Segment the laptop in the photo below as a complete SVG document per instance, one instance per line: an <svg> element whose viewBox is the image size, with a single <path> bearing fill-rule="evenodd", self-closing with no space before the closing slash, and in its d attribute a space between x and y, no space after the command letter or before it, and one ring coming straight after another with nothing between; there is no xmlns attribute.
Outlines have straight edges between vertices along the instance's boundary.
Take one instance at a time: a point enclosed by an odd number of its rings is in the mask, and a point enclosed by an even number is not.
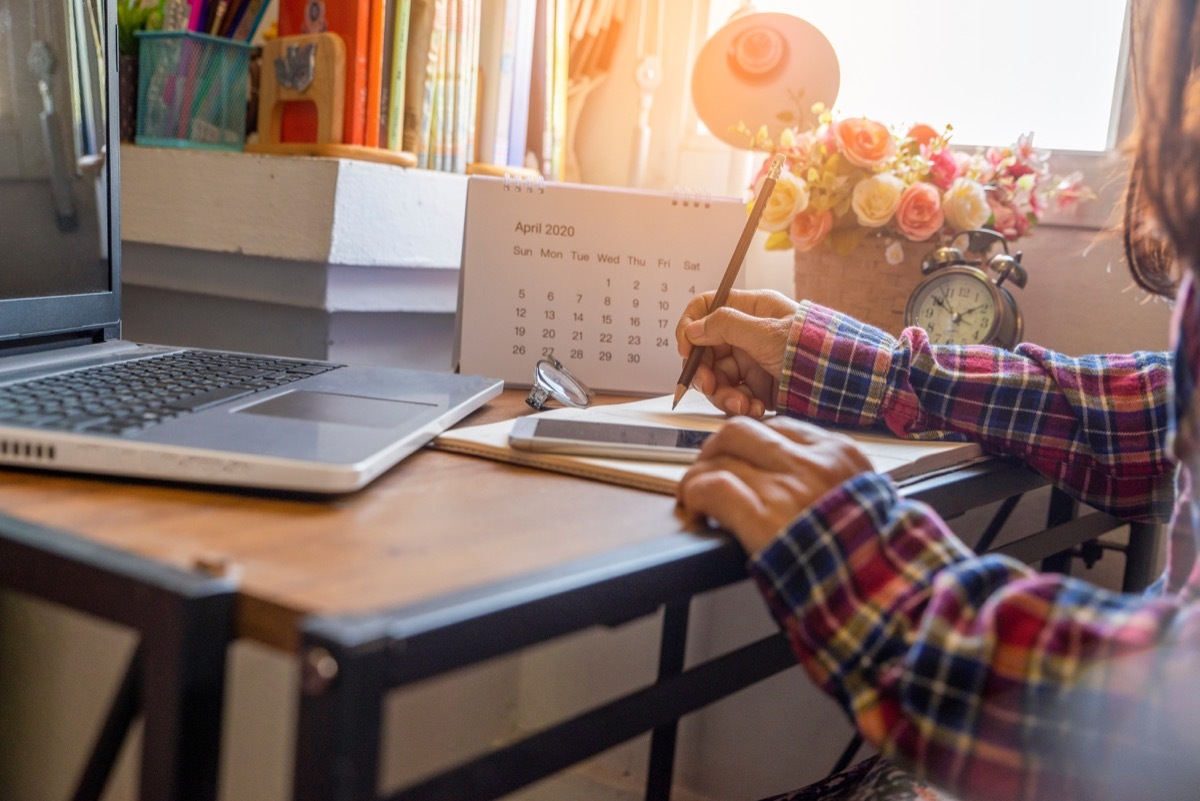
<svg viewBox="0 0 1200 801"><path fill-rule="evenodd" d="M323 494L357 491L501 391L501 379L389 367L354 366L144 344L121 340L120 146L117 114L119 85L116 57L98 57L95 52L116 53L115 1L36 4L0 0L0 17L13 17L12 25L0 26L0 51L17 55L0 61L0 465L18 467ZM99 6L106 18L90 19Z"/></svg>

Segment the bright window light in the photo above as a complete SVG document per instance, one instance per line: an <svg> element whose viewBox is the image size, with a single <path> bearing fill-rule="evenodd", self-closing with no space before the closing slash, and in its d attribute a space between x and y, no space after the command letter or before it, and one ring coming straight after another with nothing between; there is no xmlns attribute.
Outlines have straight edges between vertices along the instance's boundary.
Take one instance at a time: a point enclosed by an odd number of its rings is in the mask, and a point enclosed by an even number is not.
<svg viewBox="0 0 1200 801"><path fill-rule="evenodd" d="M802 0L755 0L756 11L780 11L800 16L822 31L838 55L842 82L835 108L844 115L864 115L897 127L923 121L939 128L948 122L954 126L953 141L959 145L1007 144L1023 133L1034 132L1038 147L1082 151L1109 150L1124 31L1126 0L1007 0L1002 5L978 0L857 0L842 2ZM741 4L738 0L710 0L710 34L720 28Z"/></svg>

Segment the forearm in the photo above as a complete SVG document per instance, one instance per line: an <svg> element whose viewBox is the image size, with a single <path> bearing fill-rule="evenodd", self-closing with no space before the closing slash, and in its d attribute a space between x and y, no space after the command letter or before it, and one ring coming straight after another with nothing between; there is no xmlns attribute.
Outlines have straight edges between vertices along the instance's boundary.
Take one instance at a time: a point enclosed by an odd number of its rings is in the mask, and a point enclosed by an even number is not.
<svg viewBox="0 0 1200 801"><path fill-rule="evenodd" d="M1079 789L1072 765L1079 755L1062 737L1071 699L1086 695L1096 729L1087 745L1116 753L1123 744L1105 738L1110 724L1120 737L1124 700L1148 701L1150 672L1128 673L1115 682L1108 667L1118 657L1142 651L1164 640L1178 608L1169 602L1118 596L1061 576L1039 575L1010 559L974 557L924 505L898 498L887 480L871 475L856 478L826 496L751 563L752 573L808 674L843 705L863 734L883 752L954 792L970 798L994 799L1089 797Z"/></svg>
<svg viewBox="0 0 1200 801"><path fill-rule="evenodd" d="M777 406L786 413L841 426L885 427L899 436L914 438L965 438L980 442L990 453L1019 458L1079 499L1125 518L1162 519L1169 513L1173 492L1165 442L1169 413L1170 370L1167 355L1156 353L1070 358L1027 344L1013 351L987 347L957 348L931 346L920 329L908 329L897 338L820 306L802 302L789 339Z"/></svg>

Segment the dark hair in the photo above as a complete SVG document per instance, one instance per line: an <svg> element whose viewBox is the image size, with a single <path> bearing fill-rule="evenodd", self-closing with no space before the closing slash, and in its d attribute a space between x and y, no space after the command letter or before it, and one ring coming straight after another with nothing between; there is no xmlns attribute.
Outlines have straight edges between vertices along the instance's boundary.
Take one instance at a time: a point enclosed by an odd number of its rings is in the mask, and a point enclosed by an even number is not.
<svg viewBox="0 0 1200 801"><path fill-rule="evenodd" d="M1173 295L1178 285L1178 267L1200 270L1200 74L1196 70L1200 47L1200 21L1195 0L1138 0L1131 15L1130 62L1133 72L1138 123L1132 146L1132 165L1125 205L1125 246L1130 269L1139 285L1158 294Z"/></svg>

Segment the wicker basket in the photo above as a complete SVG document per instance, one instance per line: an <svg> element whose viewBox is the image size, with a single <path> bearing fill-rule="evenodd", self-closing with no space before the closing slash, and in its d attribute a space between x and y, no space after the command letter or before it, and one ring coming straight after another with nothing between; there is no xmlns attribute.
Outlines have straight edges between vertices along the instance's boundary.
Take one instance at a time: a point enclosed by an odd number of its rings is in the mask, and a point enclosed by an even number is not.
<svg viewBox="0 0 1200 801"><path fill-rule="evenodd" d="M930 247L917 243L902 242L904 257L898 264L889 264L884 252L890 240L871 238L864 241L849 254L842 256L825 247L806 252L796 251L794 263L795 298L809 300L842 312L896 335L902 330L905 306L911 293L922 278L920 262Z"/></svg>

